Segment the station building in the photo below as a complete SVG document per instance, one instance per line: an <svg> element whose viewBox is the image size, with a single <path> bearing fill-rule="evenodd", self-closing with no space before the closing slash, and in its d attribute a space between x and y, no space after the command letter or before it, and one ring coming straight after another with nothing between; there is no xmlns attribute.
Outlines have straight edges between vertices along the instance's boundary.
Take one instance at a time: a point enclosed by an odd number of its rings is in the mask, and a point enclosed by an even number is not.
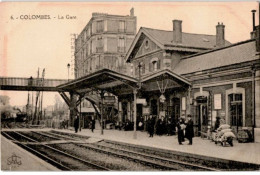
<svg viewBox="0 0 260 175"><path fill-rule="evenodd" d="M223 23L216 24L216 35L210 35L186 33L182 31L182 21L178 20L173 20L173 31L160 30L142 27L137 33L125 55L125 59L132 71L121 72L117 70L104 67L86 75L78 72L75 80L69 82L59 86L62 89L73 93L93 91L100 92L101 99L104 99L104 91L112 94L117 97L118 109L118 121L123 122L129 121L134 123L135 132L138 121L146 120L147 115L155 115L157 119L169 120L173 123L180 117L184 117L191 113L194 123L194 131L197 136L209 132L213 129L216 118L220 117L222 122L231 125L235 133L243 129L249 130L252 134L257 142L260 142L260 116L259 99L260 95L259 91L260 87L260 61L259 26L253 26L253 30L251 33L251 39L237 43L232 44L225 39L225 27ZM93 58L101 58L93 53Z"/></svg>
<svg viewBox="0 0 260 175"><path fill-rule="evenodd" d="M259 27L253 26L254 30L251 34L251 39L233 44L225 40L225 26L221 23L217 23L215 36L186 33L182 32L182 21L178 20L173 20L173 31L167 31L145 28L141 28L127 53L126 60L134 65L135 77L140 80L141 85L139 98L145 98L150 110L150 114L168 118L175 120L181 116L192 115L194 123L194 130L197 135L208 132L213 128L216 117L220 117L222 121L232 126L235 133L242 129L248 129L256 136L259 142L260 131L259 78L260 74L259 67L260 62L259 49ZM143 109L137 109L137 113Z"/></svg>

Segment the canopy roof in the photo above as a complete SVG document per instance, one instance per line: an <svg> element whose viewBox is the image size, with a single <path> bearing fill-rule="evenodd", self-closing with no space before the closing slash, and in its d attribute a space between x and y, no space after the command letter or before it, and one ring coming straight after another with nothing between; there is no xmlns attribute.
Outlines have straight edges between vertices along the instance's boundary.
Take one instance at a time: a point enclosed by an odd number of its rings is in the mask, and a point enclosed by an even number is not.
<svg viewBox="0 0 260 175"><path fill-rule="evenodd" d="M138 79L107 69L103 69L93 73L66 83L56 87L67 91L86 92L91 91L104 90L113 94L117 96L129 94L133 94L133 89L138 89L140 84ZM147 91L159 90L161 88L157 86L157 82L167 81L168 88L171 88L191 85L188 80L178 75L167 69L163 70L148 75L143 77L140 81L142 84L142 90Z"/></svg>
<svg viewBox="0 0 260 175"><path fill-rule="evenodd" d="M137 85L138 81L137 79L117 72L107 69L103 69L98 71L82 77L58 86L56 87L67 91L75 91L79 92L83 91L85 92L89 91L104 90L108 92L112 93L115 95L119 95L124 92L125 93L129 91L132 93L132 89L139 87Z"/></svg>
<svg viewBox="0 0 260 175"><path fill-rule="evenodd" d="M141 81L142 85L142 90L146 91L150 91L167 89L183 87L187 87L191 85L191 83L185 78L173 72L168 69L165 69L146 76L142 77Z"/></svg>

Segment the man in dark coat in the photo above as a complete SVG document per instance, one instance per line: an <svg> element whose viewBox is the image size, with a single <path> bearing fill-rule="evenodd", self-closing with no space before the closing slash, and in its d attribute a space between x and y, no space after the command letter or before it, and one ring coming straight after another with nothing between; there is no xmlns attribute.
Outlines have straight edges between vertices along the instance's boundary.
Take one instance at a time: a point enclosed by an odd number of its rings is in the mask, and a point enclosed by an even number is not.
<svg viewBox="0 0 260 175"><path fill-rule="evenodd" d="M78 132L79 124L79 116L77 115L74 121L75 134L76 133Z"/></svg>
<svg viewBox="0 0 260 175"><path fill-rule="evenodd" d="M192 139L194 136L193 124L193 120L191 119L191 115L188 115L187 118L188 119L186 123L185 135L186 137L189 141L189 145L192 145Z"/></svg>
<svg viewBox="0 0 260 175"><path fill-rule="evenodd" d="M220 124L220 117L216 117L216 122L215 123L214 130L217 130L219 128Z"/></svg>
<svg viewBox="0 0 260 175"><path fill-rule="evenodd" d="M166 126L167 130L167 136L173 135L172 134L172 130L171 132L172 128L171 118L168 118Z"/></svg>
<svg viewBox="0 0 260 175"><path fill-rule="evenodd" d="M154 128L155 122L152 115L150 115L150 117L147 122L148 130L147 128L149 135L149 137L153 137L154 132Z"/></svg>
<svg viewBox="0 0 260 175"><path fill-rule="evenodd" d="M94 116L92 116L91 125L91 131L94 132L95 126L95 121Z"/></svg>

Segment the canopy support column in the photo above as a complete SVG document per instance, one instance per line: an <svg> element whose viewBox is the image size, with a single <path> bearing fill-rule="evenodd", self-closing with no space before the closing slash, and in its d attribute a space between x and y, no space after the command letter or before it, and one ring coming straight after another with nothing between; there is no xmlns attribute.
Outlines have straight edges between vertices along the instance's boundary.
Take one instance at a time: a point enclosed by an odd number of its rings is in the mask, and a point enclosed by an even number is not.
<svg viewBox="0 0 260 175"><path fill-rule="evenodd" d="M100 110L101 116L101 135L105 134L104 133L103 129L103 125L104 111L103 112L104 104L104 91L101 91L100 95L101 97L101 112Z"/></svg>
<svg viewBox="0 0 260 175"><path fill-rule="evenodd" d="M70 113L70 126L74 127L72 126L74 126L74 121L75 117L77 114L77 108L76 104L77 100L76 96L77 97L75 93L74 92L70 92L70 101L69 105Z"/></svg>
<svg viewBox="0 0 260 175"><path fill-rule="evenodd" d="M135 89L133 90L134 100L133 108L134 122L134 133L133 138L136 139L137 139L136 125L137 117L136 104L137 102L136 97L137 93L137 89Z"/></svg>

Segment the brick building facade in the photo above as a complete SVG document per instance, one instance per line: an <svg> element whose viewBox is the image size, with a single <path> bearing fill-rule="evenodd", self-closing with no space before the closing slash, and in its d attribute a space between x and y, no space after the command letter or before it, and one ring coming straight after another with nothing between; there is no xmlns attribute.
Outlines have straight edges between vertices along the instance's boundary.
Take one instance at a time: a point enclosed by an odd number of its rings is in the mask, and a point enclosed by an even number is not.
<svg viewBox="0 0 260 175"><path fill-rule="evenodd" d="M255 135L255 139L260 141L259 108L259 80L259 73L260 55L259 57L258 26L251 34L251 39L233 44L225 40L225 27L223 23L216 24L216 35L191 34L182 32L182 21L178 20L173 20L173 31L167 31L145 28L140 29L133 43L126 56L128 62L133 64L135 77L141 81L143 87L139 91L139 98L145 98L148 103L139 108L150 108L150 113L158 116L158 118L164 117L173 121L180 117L189 114L193 115L195 133L199 136L201 132L208 133L214 126L216 117L220 117L222 121L231 125L235 133L245 128L251 131ZM160 76L164 69L172 74L172 82L168 81L170 76ZM180 78L187 80L190 84L179 85ZM122 108L123 113L130 110ZM161 102L162 95L166 98ZM142 112L142 109L136 109L138 110ZM149 89L146 88L149 84Z"/></svg>

